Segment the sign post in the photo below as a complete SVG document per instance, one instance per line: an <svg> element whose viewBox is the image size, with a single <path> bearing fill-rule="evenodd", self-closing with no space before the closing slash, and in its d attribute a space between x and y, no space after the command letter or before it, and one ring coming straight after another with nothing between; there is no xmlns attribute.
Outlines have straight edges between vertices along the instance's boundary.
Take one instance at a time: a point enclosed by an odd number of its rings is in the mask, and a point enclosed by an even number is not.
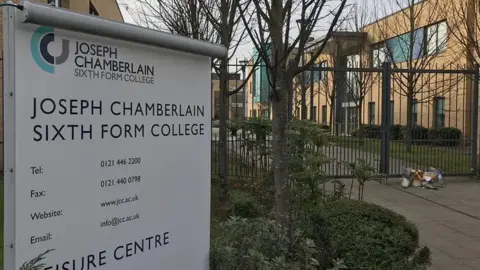
<svg viewBox="0 0 480 270"><path fill-rule="evenodd" d="M41 254L45 270L66 269L144 270L157 269L208 269L210 215L211 137L211 57L217 57L227 52L223 47L50 7L26 2L22 11L9 7L4 12L4 43L5 64L4 79L5 183L5 269L18 269ZM141 31L148 34L144 42L140 39Z"/></svg>

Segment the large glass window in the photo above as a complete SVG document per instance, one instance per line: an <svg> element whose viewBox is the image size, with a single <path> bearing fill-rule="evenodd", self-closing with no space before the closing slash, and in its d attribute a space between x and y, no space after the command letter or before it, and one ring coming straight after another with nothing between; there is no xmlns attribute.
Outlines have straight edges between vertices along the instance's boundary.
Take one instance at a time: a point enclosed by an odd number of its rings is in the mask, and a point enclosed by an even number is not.
<svg viewBox="0 0 480 270"><path fill-rule="evenodd" d="M413 43L412 54L410 54L410 46L411 42L410 39L411 33L406 33L391 39L387 41L388 50L391 57L392 61L397 63L400 62L404 62L410 60L414 60L419 58L423 56L424 28L421 28L414 31L413 36Z"/></svg>
<svg viewBox="0 0 480 270"><path fill-rule="evenodd" d="M398 63L417 59L427 55L431 55L440 53L446 50L447 40L447 25L446 21L443 21L430 26L417 29L413 32L413 48L410 48L412 43L411 38L412 36L410 32L398 36L373 46L372 56L373 60L373 67L380 67L382 63L388 60Z"/></svg>
<svg viewBox="0 0 480 270"><path fill-rule="evenodd" d="M392 101L394 100L390 101L390 111L391 123L389 124L394 125L395 123L395 114L394 101Z"/></svg>
<svg viewBox="0 0 480 270"><path fill-rule="evenodd" d="M440 128L445 126L445 98L443 97L435 97L434 101L435 111L435 126L436 128Z"/></svg>
<svg viewBox="0 0 480 270"><path fill-rule="evenodd" d="M412 116L413 124L416 125L418 120L418 103L416 99L414 99L412 105Z"/></svg>
<svg viewBox="0 0 480 270"><path fill-rule="evenodd" d="M328 72L326 71L321 71L320 74L320 80L326 80L328 75ZM324 61L320 63L320 67L327 68L328 66L328 62L326 61Z"/></svg>
<svg viewBox="0 0 480 270"><path fill-rule="evenodd" d="M381 67L382 63L386 62L388 53L386 48L385 43L381 43L376 45L373 47L372 57L373 59L373 67L377 67L375 68Z"/></svg>
<svg viewBox="0 0 480 270"><path fill-rule="evenodd" d="M320 71L316 70L315 72L314 70L314 81L317 82L318 82L326 78L327 74L327 71ZM318 68L319 67L324 67L324 68L328 67L328 63L327 61L323 61L319 63L315 63L314 66Z"/></svg>
<svg viewBox="0 0 480 270"><path fill-rule="evenodd" d="M427 46L428 54L431 55L437 54L442 52L446 49L447 41L447 24L445 21L438 23L431 26L427 27L426 32L427 32L426 37L426 42Z"/></svg>
<svg viewBox="0 0 480 270"><path fill-rule="evenodd" d="M322 120L322 124L327 124L327 107L328 106L324 105L323 104L321 114Z"/></svg>
<svg viewBox="0 0 480 270"><path fill-rule="evenodd" d="M91 1L89 4L90 5L89 10L90 8L89 13L91 15L99 16L99 14L95 7L92 3Z"/></svg>
<svg viewBox="0 0 480 270"><path fill-rule="evenodd" d="M359 72L353 71L348 71L346 72L347 82L347 89L349 96L348 98L347 96L347 101L351 100L355 102L356 102L356 100L359 96ZM347 68L359 68L360 66L360 55L356 54L355 55L351 55L347 56Z"/></svg>
<svg viewBox="0 0 480 270"><path fill-rule="evenodd" d="M368 105L368 121L369 125L375 125L375 102L369 102Z"/></svg>

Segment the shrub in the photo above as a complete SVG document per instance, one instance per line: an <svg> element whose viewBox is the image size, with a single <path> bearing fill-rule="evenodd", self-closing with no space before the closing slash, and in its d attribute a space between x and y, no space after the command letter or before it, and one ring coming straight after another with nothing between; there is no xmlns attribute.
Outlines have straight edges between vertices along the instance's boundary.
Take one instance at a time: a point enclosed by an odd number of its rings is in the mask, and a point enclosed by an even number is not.
<svg viewBox="0 0 480 270"><path fill-rule="evenodd" d="M402 129L405 128L401 125L396 124L391 127L390 139L393 140L402 140L403 138L402 133Z"/></svg>
<svg viewBox="0 0 480 270"><path fill-rule="evenodd" d="M327 202L312 212L311 220L313 229L311 237L319 247L327 239L330 258L342 258L347 266L351 269L362 269L389 270L394 269L411 270L426 269L430 264L430 252L428 248L419 246L419 234L415 225L408 221L402 216L382 207L368 203L350 200L340 200L332 202Z"/></svg>
<svg viewBox="0 0 480 270"><path fill-rule="evenodd" d="M241 129L241 123L239 121L235 120L232 120L227 123L227 129L230 130L232 136L236 136L239 129Z"/></svg>
<svg viewBox="0 0 480 270"><path fill-rule="evenodd" d="M428 143L428 139L429 129L422 126L416 125L415 124L412 128L411 133L411 137L412 141L416 144L424 144ZM407 132L408 130L406 126L403 126L402 132L403 136L403 139L406 140L407 138Z"/></svg>
<svg viewBox="0 0 480 270"><path fill-rule="evenodd" d="M320 124L320 128L321 130L330 131L330 126L326 124Z"/></svg>
<svg viewBox="0 0 480 270"><path fill-rule="evenodd" d="M459 129L450 127L444 127L442 128L434 129L430 129L429 132L429 139L434 145L441 146L456 146L460 143L461 137L461 132Z"/></svg>
<svg viewBox="0 0 480 270"><path fill-rule="evenodd" d="M317 251L312 240L302 238L300 232L296 231L291 239L288 236L288 230L278 224L274 221L263 218L253 219L245 219L233 217L228 220L217 225L215 228L216 233L211 242L210 263L211 269L216 270L230 270L245 269L268 270L274 269L283 270L304 270L317 269L318 261L316 261L312 255Z"/></svg>
<svg viewBox="0 0 480 270"><path fill-rule="evenodd" d="M351 133L352 136L358 137L369 138L373 138L380 139L381 137L381 126L373 125L364 125L357 130Z"/></svg>
<svg viewBox="0 0 480 270"><path fill-rule="evenodd" d="M231 191L229 201L228 212L229 216L237 216L245 218L249 218L258 217L259 213L258 204L255 198L250 194L246 192L242 191Z"/></svg>
<svg viewBox="0 0 480 270"><path fill-rule="evenodd" d="M257 140L261 141L265 141L268 135L272 134L272 121L268 119L258 118L250 118L244 123L243 127L248 131L254 134L255 135Z"/></svg>

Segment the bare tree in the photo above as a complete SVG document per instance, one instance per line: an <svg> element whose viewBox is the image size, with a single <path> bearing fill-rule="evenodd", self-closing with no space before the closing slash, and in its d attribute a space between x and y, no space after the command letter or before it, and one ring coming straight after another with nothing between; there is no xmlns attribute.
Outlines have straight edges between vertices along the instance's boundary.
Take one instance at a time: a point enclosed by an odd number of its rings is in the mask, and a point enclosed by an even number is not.
<svg viewBox="0 0 480 270"><path fill-rule="evenodd" d="M228 160L229 156L227 146L227 130L229 97L236 94L241 91L252 73L250 72L241 84L234 89L229 89L229 62L238 48L244 41L247 35L245 30L239 22L240 18L238 14L238 1L224 0L136 0L136 9L130 9L132 16L138 24L157 29L166 30L172 33L221 44L229 49L229 55L221 59L212 59L212 67L219 76L219 86L220 90L219 105L219 119L220 124L219 131L218 154L219 165L220 187L218 196L223 201L226 199L228 190ZM245 18L247 25L249 24L250 18Z"/></svg>
<svg viewBox="0 0 480 270"><path fill-rule="evenodd" d="M290 213L290 195L288 167L287 127L292 112L291 106L293 91L293 84L295 76L307 70L314 62L322 52L336 26L342 12L346 4L346 0L331 1L321 0L243 0L238 6L241 17L249 36L259 55L266 67L271 87L269 94L272 106L273 118L273 163L275 187L275 212L276 220L283 224L288 223ZM327 17L331 19L327 28L325 38L318 43L318 49L311 59L303 65L299 66L301 54L305 52L307 41L318 24L325 22ZM297 6L300 23L299 35L292 35L291 26L295 20L294 16ZM255 17L255 27L251 26L249 19L250 15Z"/></svg>
<svg viewBox="0 0 480 270"><path fill-rule="evenodd" d="M383 13L389 14L399 11L391 16L379 20L373 27L378 39L386 42L374 49L373 58L374 63L378 64L386 60L391 61L394 68L407 70L403 72L395 72L391 78L396 86L392 87L392 91L407 99L406 107L407 120L406 139L406 150L411 152L412 142L412 130L414 126L413 111L414 100L418 103L430 103L435 96L442 95L451 90L446 82L438 82L438 78L429 74L422 73L421 70L436 68L438 59L454 61L457 52L453 50L446 50L447 41L440 23L444 18L441 12L440 1L393 0L391 5L386 5L385 1L380 1L375 5L386 7ZM433 79L436 85L443 85L443 87L432 87ZM450 65L444 61L444 67Z"/></svg>
<svg viewBox="0 0 480 270"><path fill-rule="evenodd" d="M480 3L476 0L445 0L442 6L442 13L445 18L448 18L448 30L449 36L454 42L458 48L464 52L463 58L465 62L466 69L470 70L474 70L474 64L479 65L480 63L480 42L479 38L480 30ZM467 75L467 82L465 86L465 100L472 100L473 98L472 92L473 80L472 75ZM472 110L472 104L469 102L465 102L464 111L468 112ZM477 117L466 112L464 119L467 123L471 121L471 117ZM465 134L468 139L469 134L469 130L465 130ZM462 61L460 57L458 62Z"/></svg>
<svg viewBox="0 0 480 270"><path fill-rule="evenodd" d="M372 12L364 8L359 10L356 3L352 6L351 13L351 19L345 21L349 24L349 28L355 32L364 34L360 38L354 49L354 53L348 56L347 57L347 66L353 68L366 68L371 66L371 60L370 53L371 44L368 38L365 28L372 20ZM379 74L374 72L356 71L347 71L347 78L345 81L346 91L357 108L358 120L358 127L363 126L363 114L362 110L364 106L364 101L366 97L371 91L374 86L379 82Z"/></svg>
<svg viewBox="0 0 480 270"><path fill-rule="evenodd" d="M472 63L479 63L480 49L480 41L478 38L480 31L480 2L473 0L446 0L442 7L441 11L443 16L448 19L448 25L449 35L464 49L467 62L467 68L472 68Z"/></svg>

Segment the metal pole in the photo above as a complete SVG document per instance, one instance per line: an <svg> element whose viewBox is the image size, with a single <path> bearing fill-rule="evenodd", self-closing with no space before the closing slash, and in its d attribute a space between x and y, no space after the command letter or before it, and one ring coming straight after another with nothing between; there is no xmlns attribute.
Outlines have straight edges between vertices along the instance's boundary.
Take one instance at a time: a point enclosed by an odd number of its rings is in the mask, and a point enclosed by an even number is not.
<svg viewBox="0 0 480 270"><path fill-rule="evenodd" d="M248 95L246 91L246 83L247 85L246 76L246 65L243 65L242 69L243 83L244 83L243 88L243 92L244 98L243 102L244 110L244 119L247 119L248 117Z"/></svg>
<svg viewBox="0 0 480 270"><path fill-rule="evenodd" d="M389 148L390 136L390 124L391 120L390 113L390 103L391 83L391 79L390 75L391 71L391 67L389 62L384 62L382 65L383 69L382 74L382 111L382 135L381 146L380 169L380 173L387 174L389 173L389 154L390 146Z"/></svg>
<svg viewBox="0 0 480 270"><path fill-rule="evenodd" d="M33 3L28 1L24 1L24 6L20 22L41 25L88 34L122 40L165 48L183 52L191 53L214 58L222 58L226 56L228 52L225 46L171 34L142 27L104 19L96 16L92 16L71 11L64 9Z"/></svg>
<svg viewBox="0 0 480 270"><path fill-rule="evenodd" d="M479 94L479 88L480 78L479 65L475 63L474 67L473 82L473 93L472 100L473 98L471 123L472 127L472 170L476 171L478 167L477 161L478 153L477 144L478 146L478 110L479 100L478 102Z"/></svg>
<svg viewBox="0 0 480 270"><path fill-rule="evenodd" d="M252 88L252 113L251 117L253 118L254 117L256 118L257 117L255 113L255 116L253 113L255 110L255 106L254 108L255 102L254 104L255 90L255 85L253 85ZM255 72L254 70L253 72Z"/></svg>
<svg viewBox="0 0 480 270"><path fill-rule="evenodd" d="M307 119L307 115L306 96L305 74L305 71L303 71L301 77L301 119L303 120ZM305 64L305 54L303 51L301 59L302 63L302 68Z"/></svg>
<svg viewBox="0 0 480 270"><path fill-rule="evenodd" d="M317 119L314 119L314 83L314 73L312 69L310 72L310 120L313 121Z"/></svg>
<svg viewBox="0 0 480 270"><path fill-rule="evenodd" d="M291 87L289 85L288 94L287 112L287 116L288 120L291 120L293 115L293 93L294 89L292 84Z"/></svg>

